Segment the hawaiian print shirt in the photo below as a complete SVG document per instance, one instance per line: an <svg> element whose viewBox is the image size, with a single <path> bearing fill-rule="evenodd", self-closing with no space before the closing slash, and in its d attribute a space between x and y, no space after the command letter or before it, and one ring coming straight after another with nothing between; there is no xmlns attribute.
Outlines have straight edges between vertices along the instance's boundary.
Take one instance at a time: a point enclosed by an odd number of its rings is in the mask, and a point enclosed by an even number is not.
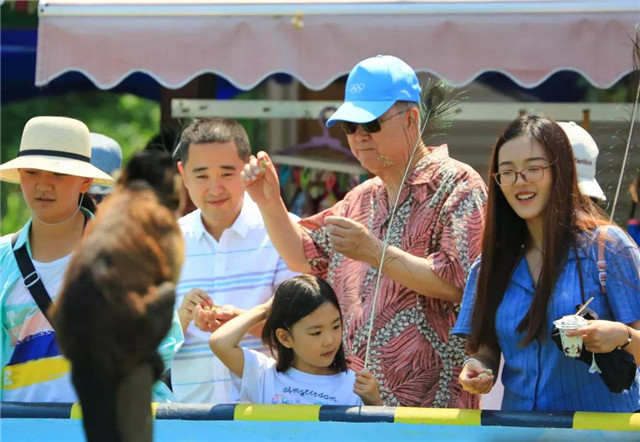
<svg viewBox="0 0 640 442"><path fill-rule="evenodd" d="M451 159L446 144L435 148L414 169L401 191L398 209L393 224L389 227L390 209L385 185L378 177L370 179L349 192L344 199L329 209L301 221L305 252L315 275L326 279L337 293L343 313L345 345L352 369L356 371L363 369L369 331L369 321L375 289L377 270L366 263L350 259L332 249L325 227L324 217L331 215L344 216L359 222L382 240L391 227L389 244L413 255L425 258L439 277L463 289L469 270L479 253L486 197L486 186L481 177L469 166ZM384 403L389 406L477 408L479 398L463 391L457 380L465 354L463 339L450 334L459 310L459 304L421 295L382 275L371 334L368 369L377 379Z"/></svg>

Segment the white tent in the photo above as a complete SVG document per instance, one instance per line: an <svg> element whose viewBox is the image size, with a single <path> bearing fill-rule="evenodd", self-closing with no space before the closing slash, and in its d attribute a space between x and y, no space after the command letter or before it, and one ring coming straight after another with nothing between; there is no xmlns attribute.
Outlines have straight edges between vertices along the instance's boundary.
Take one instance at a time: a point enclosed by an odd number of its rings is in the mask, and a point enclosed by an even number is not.
<svg viewBox="0 0 640 442"><path fill-rule="evenodd" d="M577 72L598 88L608 88L632 71L632 42L640 16L639 0L323 0L238 0L234 1L196 0L40 0L36 77L36 85L44 85L66 72L79 71L101 88L109 90L133 72L145 72L167 88L178 89L204 73L215 73L242 90L250 90L274 73L287 73L311 90L322 90L362 59L379 54L394 54L409 63L416 71L444 78L457 86L467 86L484 71L501 72L523 87L535 87L560 70ZM560 120L582 121L584 111L590 112L592 133L603 150L619 142L613 139L622 129L627 110L615 103L524 103L483 91L479 100L465 102L456 116L456 127L447 135L453 155L485 173L489 149L504 124L525 110L545 111ZM173 100L173 117L216 115L234 117L269 118L269 145L276 151L297 139L291 125L276 118L314 118L326 102L300 101L294 92L269 91L267 104L240 100L208 101ZM601 167L604 191L610 195L620 167ZM620 151L608 149L602 163L620 165Z"/></svg>
<svg viewBox="0 0 640 442"><path fill-rule="evenodd" d="M378 54L393 54L405 60L417 71L428 72L447 79L455 85L466 85L484 71L499 71L526 88L538 85L555 72L569 70L578 72L599 88L609 87L631 70L631 38L640 19L638 0L497 0L491 1L469 0L338 0L308 1L120 0L116 1L40 0L36 85L44 85L67 71L81 71L100 88L111 88L133 72L146 72L167 88L178 88L197 76L209 72L222 76L240 89L251 89L271 74L281 72L290 74L310 89L323 89L362 59Z"/></svg>

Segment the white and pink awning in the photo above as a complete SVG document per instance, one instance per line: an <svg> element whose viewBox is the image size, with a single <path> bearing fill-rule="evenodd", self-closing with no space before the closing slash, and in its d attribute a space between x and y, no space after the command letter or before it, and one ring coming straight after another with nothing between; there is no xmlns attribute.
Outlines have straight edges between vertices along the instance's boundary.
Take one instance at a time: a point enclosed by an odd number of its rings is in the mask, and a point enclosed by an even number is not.
<svg viewBox="0 0 640 442"><path fill-rule="evenodd" d="M215 73L241 89L249 90L274 73L288 73L311 89L322 89L351 69L361 59L378 54L393 54L403 59L419 72L430 72L459 86L466 85L483 72L494 71L504 73L521 86L534 87L556 72L566 70L578 72L594 85L603 88L609 87L632 70L632 41L640 15L639 0L481 1L477 0L315 1L228 1L130 0L124 1L40 0L36 77L36 85L42 86L68 71L81 71L102 89L112 88L133 72L147 73L167 88L179 88L203 73Z"/></svg>

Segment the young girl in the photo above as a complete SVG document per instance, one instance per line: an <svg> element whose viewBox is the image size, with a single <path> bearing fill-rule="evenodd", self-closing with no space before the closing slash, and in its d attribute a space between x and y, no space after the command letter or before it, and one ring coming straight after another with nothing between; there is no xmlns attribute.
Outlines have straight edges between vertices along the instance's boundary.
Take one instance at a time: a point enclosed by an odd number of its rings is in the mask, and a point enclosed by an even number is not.
<svg viewBox="0 0 640 442"><path fill-rule="evenodd" d="M490 167L489 195L481 258L472 268L467 284L459 317L453 333L469 335L468 348L472 357L465 362L459 380L464 389L472 393L483 394L491 391L502 351L505 361L502 377L504 392L502 410L586 411L632 412L640 409L639 376L628 391L611 393L599 375L590 373L588 364L564 355L550 337L554 320L576 313L576 306L593 297L589 307L597 313L600 320L590 321L587 327L567 334L583 335L585 350L596 353L608 353L618 347L632 354L640 362L640 255L636 246L621 229L605 220L587 198L582 196L577 187L576 170L569 140L559 125L548 117L531 115L515 119L499 138L493 151ZM606 293L601 287L597 268L599 241L603 243L606 266ZM599 239L603 226L608 226L605 239Z"/></svg>
<svg viewBox="0 0 640 442"><path fill-rule="evenodd" d="M61 117L35 117L27 122L24 128L18 157L0 166L0 180L20 184L24 199L33 216L16 235L6 235L0 239L0 319L2 323L2 352L0 360L3 372L0 392L1 400L25 402L73 402L78 400L71 384L69 363L61 356L56 343L54 331L42 310L36 302L32 291L38 281L42 283L45 298L55 299L61 287L64 275L72 255L80 243L85 226L92 217L95 206L87 193L92 183L111 185L114 179L90 164L91 148L89 131L86 125L78 120ZM166 365L182 341L178 322L159 348ZM26 252L26 262L33 265L35 273L28 276L26 284L16 258L22 249ZM156 401L170 396L169 390L158 385Z"/></svg>
<svg viewBox="0 0 640 442"><path fill-rule="evenodd" d="M241 401L250 403L285 404L355 405L383 405L375 378L368 372L355 373L348 369L342 341L342 318L337 297L328 283L321 279L310 275L301 275L284 281L277 287L274 297L266 303L258 306L224 324L210 336L210 346L218 358L236 375L242 378ZM242 337L251 329L266 319L262 333L263 341L277 358L275 360L255 351L238 347ZM202 309L196 314L203 314Z"/></svg>

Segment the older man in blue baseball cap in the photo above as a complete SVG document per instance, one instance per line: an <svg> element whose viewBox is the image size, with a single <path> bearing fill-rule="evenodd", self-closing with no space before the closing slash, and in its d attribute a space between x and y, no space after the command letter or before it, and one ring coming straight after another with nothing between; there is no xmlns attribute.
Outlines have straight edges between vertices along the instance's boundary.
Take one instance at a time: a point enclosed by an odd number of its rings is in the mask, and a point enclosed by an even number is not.
<svg viewBox="0 0 640 442"><path fill-rule="evenodd" d="M371 376L376 379L385 405L473 408L478 406L478 398L461 390L456 381L465 355L462 339L448 334L456 320L457 308L469 269L479 253L486 191L484 181L472 168L449 157L447 146L427 147L422 140L420 113L421 89L415 71L403 61L393 56L378 56L363 60L352 69L347 80L344 102L328 121L327 126L339 123L346 134L350 148L363 166L377 176L352 189L344 199L325 211L296 223L289 219L281 197L277 173L266 153L260 152L245 166L243 177L247 191L259 207L272 241L291 270L314 274L328 280L339 297L344 320L344 336L352 368L359 371L354 390L371 388ZM377 284L379 268L383 272Z"/></svg>

